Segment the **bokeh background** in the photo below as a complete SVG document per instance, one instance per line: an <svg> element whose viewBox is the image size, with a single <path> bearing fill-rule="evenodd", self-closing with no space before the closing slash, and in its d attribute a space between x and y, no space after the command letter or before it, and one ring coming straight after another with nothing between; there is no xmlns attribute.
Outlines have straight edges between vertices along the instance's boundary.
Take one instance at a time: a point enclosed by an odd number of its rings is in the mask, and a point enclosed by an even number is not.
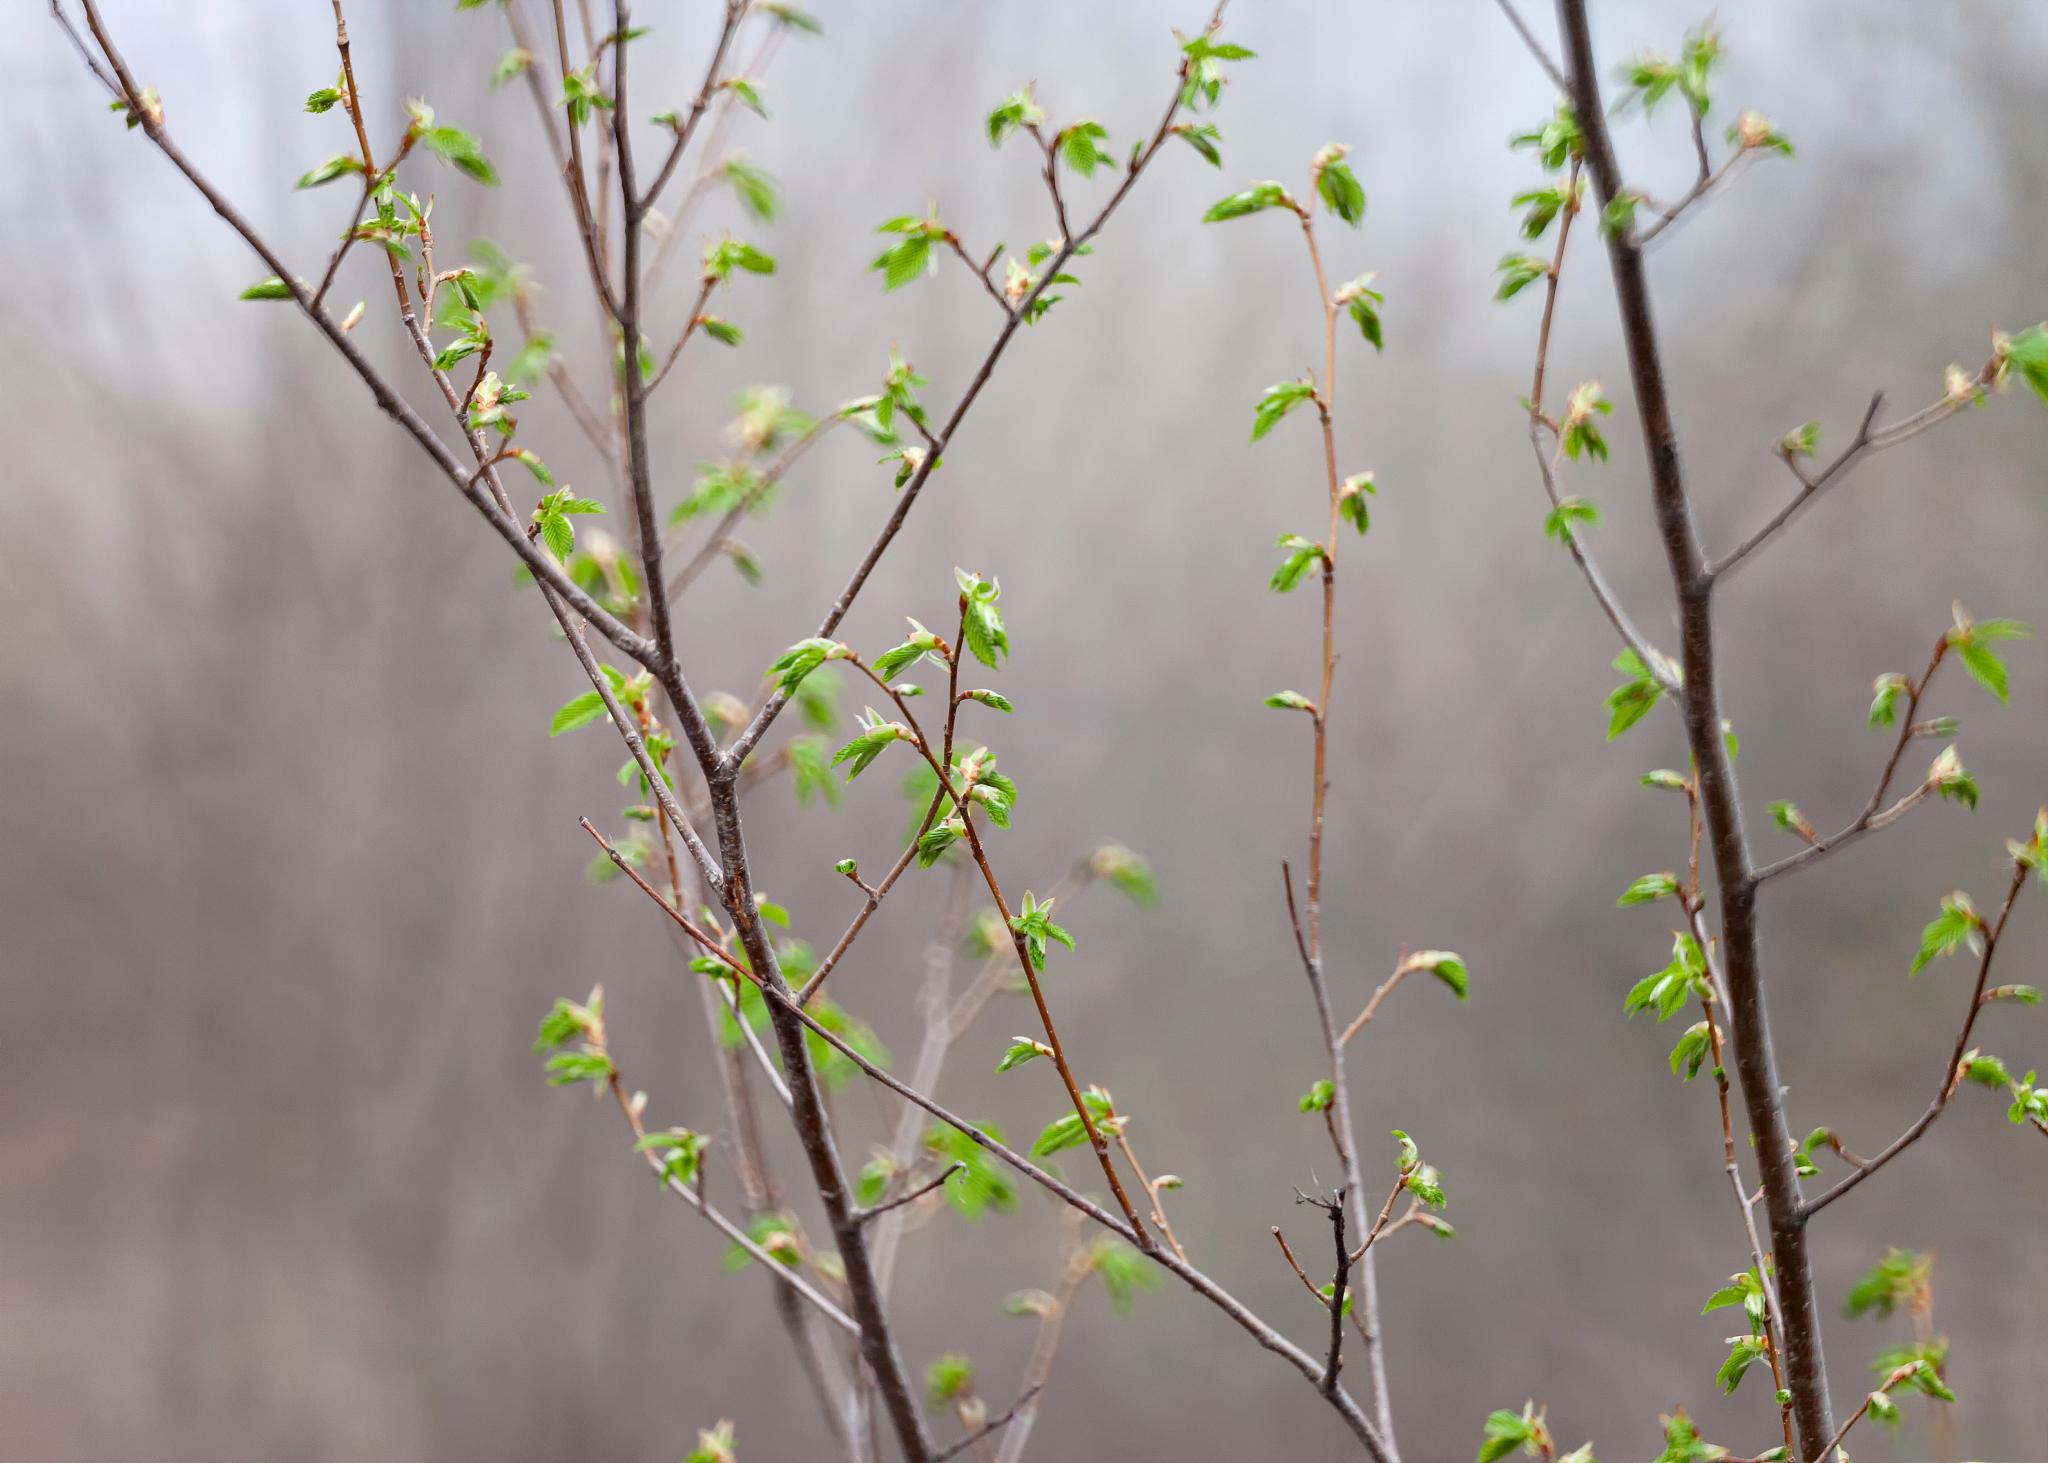
<svg viewBox="0 0 2048 1463"><path fill-rule="evenodd" d="M607 983L619 1056L658 1121L716 1125L717 1086L692 979L631 889L587 886L580 813L616 823L618 749L598 730L550 742L547 716L580 682L492 541L296 317L232 298L261 268L106 105L37 6L21 5L0 44L13 226L0 231L0 412L13 552L0 584L0 906L8 1030L0 1087L0 1453L18 1459L676 1459L715 1417L733 1416L749 1459L819 1457L825 1438L755 1274L721 1274L718 1237L649 1183L612 1112L544 1086L526 1044L548 1000ZM1331 1162L1294 1100L1315 1074L1313 1020L1283 919L1277 863L1302 856L1307 739L1257 698L1313 676L1314 608L1264 592L1274 534L1319 523L1318 449L1306 427L1246 447L1253 398L1312 360L1319 327L1294 231L1270 220L1202 228L1203 206L1252 177L1299 178L1324 140L1348 140L1372 201L1364 231L1329 233L1337 277L1376 268L1389 297L1386 355L1345 347L1341 454L1383 484L1370 539L1347 555L1331 815L1329 940L1341 1003L1360 1002L1406 943L1458 948L1475 971L1470 1005L1404 988L1353 1058L1369 1173L1391 1174L1377 1131L1411 1128L1449 1177L1456 1242L1404 1233L1382 1261L1400 1431L1412 1459L1467 1457L1487 1408L1546 1398L1561 1442L1648 1456L1659 1411L1682 1402L1743 1451L1770 1444L1766 1380L1715 1398L1725 1320L1697 1307L1742 1258L1709 1090L1663 1069L1673 1032L1623 1019L1621 994L1669 948L1664 912L1613 908L1630 877L1682 859L1682 816L1635 778L1683 756L1674 718L1604 742L1610 634L1543 522L1518 411L1538 306L1492 304L1490 266L1516 243L1506 198L1536 173L1502 141L1548 109L1550 90L1489 4L1246 3L1230 34L1259 51L1226 98L1224 173L1169 151L1085 264L1086 285L1012 352L846 629L864 647L946 614L956 562L1001 576L1016 650L998 745L1026 796L1000 858L1020 890L1112 837L1151 856L1166 894L1153 912L1090 894L1052 986L1083 1073L1114 1088L1150 1166L1187 1177L1173 1213L1197 1260L1304 1339L1320 1326L1264 1234ZM1808 417L1844 441L1873 388L1907 408L1935 397L1942 367L2047 311L2048 156L2036 125L2048 19L2037 7L1880 0L1724 4L1726 104L1762 107L1798 142L1660 244L1653 276L1704 531L1724 548L1788 489L1769 444ZM993 311L960 269L886 298L866 270L876 221L933 199L974 245L1051 231L1028 158L984 144L986 107L1030 77L1055 116L1096 115L1124 142L1154 121L1189 8L832 2L823 40L785 48L742 144L786 186L779 275L732 298L746 348L694 350L659 401L662 496L680 495L742 384L780 381L815 408L870 390L896 340L948 403L993 333ZM1728 587L1719 615L1746 804L1791 796L1826 826L1859 807L1883 750L1862 723L1873 674L1918 669L1957 594L1976 612L2048 621L2047 414L2023 392L1867 465ZM1959 966L1905 978L1919 927L1952 886L1993 896L2003 852L2048 790L2041 652L2016 645L2010 710L1958 679L1938 694L1986 791L1976 814L1936 806L1767 896L1773 1011L1796 1118L1875 1149L1925 1104L1965 998ZM1889 1242L1937 1250L1937 1313L1963 1403L1932 1438L1924 1409L1858 1456L2037 1457L2048 1420L2048 1165L1990 1096L1965 1093L1928 1141L1817 1226L1828 1307ZM1307 1389L1195 1297L1167 1288L1120 1321L1092 1294L1068 1334L1034 1446L1048 1458L1338 1456L1345 1439ZM343 201L289 186L347 132L299 103L334 73L326 5L105 3L188 151L311 273ZM485 85L505 39L495 14L357 0L351 29L381 138L415 92L482 135L506 176L494 192L431 171L444 262L488 236L537 268L544 314L589 383L603 359L527 96ZM747 535L766 583L714 571L680 613L695 684L748 694L765 662L814 623L891 501L887 471L851 436L829 441ZM906 1352L970 1351L1000 1408L1029 1341L999 1299L1054 1274L1056 1221L1032 1196L1011 1217L921 1229L896 1288ZM1604 264L1588 235L1564 288L1553 380L1605 377L1618 402L1612 464L1571 477L1604 508L1603 561L1652 636L1672 637ZM832 816L767 787L749 812L760 878L822 947L852 912L834 858L883 862L902 813L886 769ZM944 880L911 878L834 983L903 1059ZM1027 1135L1061 1109L1044 1069L992 1073L1022 1007L998 1005L955 1053L941 1095ZM635 102L680 105L699 73L711 7L641 6ZM1602 51L1676 46L1695 6L1600 5ZM1632 175L1668 195L1688 177L1677 114L1623 132ZM358 335L417 388L372 257L359 251L338 290L372 307ZM1838 1402L1905 1323L1834 1320L1828 1339ZM601 472L545 392L525 432L565 474L600 492ZM1994 1009L1981 1038L2020 1068L2048 1063L2040 1012ZM1999 974L2040 981L2048 907L2027 897ZM840 1102L856 1157L894 1114L853 1088Z"/></svg>

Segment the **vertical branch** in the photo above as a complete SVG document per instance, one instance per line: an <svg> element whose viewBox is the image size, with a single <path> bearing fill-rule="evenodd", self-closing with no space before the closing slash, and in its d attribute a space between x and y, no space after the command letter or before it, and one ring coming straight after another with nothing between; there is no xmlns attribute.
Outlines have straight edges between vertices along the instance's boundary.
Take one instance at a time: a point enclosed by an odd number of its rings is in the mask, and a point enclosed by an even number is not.
<svg viewBox="0 0 2048 1463"><path fill-rule="evenodd" d="M1315 398L1323 447L1328 526L1321 559L1321 660L1318 698L1312 712L1313 778L1304 936L1294 903L1291 879L1283 866L1289 904L1322 1031L1333 1091L1332 1105L1326 1115L1332 1142L1346 1182L1337 1202L1359 1205L1363 1192L1345 1068L1344 1037L1337 1028L1327 986L1321 925L1324 836L1328 781L1328 730L1337 654L1335 620L1337 569L1342 523L1342 492L1334 436L1336 385L1336 340L1341 308L1330 287L1318 243L1312 205L1296 205L1323 320L1323 375ZM1363 1255L1356 1314L1372 1382L1374 1411L1389 1457L1398 1463L1383 1343L1379 1323L1376 1257ZM1365 1231L1364 1210L1356 1211L1355 1229Z"/></svg>
<svg viewBox="0 0 2048 1463"><path fill-rule="evenodd" d="M860 1326L859 1350L874 1380L908 1463L928 1463L933 1451L888 1315L862 1222L852 1203L850 1187L806 1039L806 1027L755 905L732 771L722 771L711 779L710 790L721 858L727 873L724 897L749 962L769 1000L770 1015L792 1099L792 1119L841 1258L851 1309Z"/></svg>
<svg viewBox="0 0 2048 1463"><path fill-rule="evenodd" d="M1711 612L1711 589L1686 490L1640 246L1623 229L1606 238L1629 363L1646 447L1658 523L1678 601L1684 670L1682 707L1717 879L1738 1078L1758 1157L1781 1299L1788 1388L1792 1391L1800 1445L1808 1460L1821 1458L1835 1432L1825 1372L1818 1308L1787 1118L1766 1009L1756 910L1756 886L1740 812L1734 769L1722 736ZM1584 0L1558 0L1574 109L1584 134L1587 159L1602 206L1622 193L1623 183L1607 127Z"/></svg>

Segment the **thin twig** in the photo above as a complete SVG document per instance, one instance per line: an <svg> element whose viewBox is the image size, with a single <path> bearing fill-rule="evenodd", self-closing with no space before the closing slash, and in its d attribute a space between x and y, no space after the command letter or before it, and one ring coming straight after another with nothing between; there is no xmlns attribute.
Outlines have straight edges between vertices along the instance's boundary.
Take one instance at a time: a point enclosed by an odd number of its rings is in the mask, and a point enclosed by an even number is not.
<svg viewBox="0 0 2048 1463"><path fill-rule="evenodd" d="M2030 873L2027 865L2015 859L2013 876L1996 920L1986 931L1971 999L1935 1095L1924 1112L1896 1139L1837 1183L1801 1206L1801 1219L1805 1221L1851 1191L1917 1142L1941 1115L1961 1083L1961 1067L1977 1019L1983 1007L1990 970L2010 915Z"/></svg>
<svg viewBox="0 0 2048 1463"><path fill-rule="evenodd" d="M1958 413L1996 380L2001 363L1995 355L1968 384L1969 390L1962 395L1952 394L1884 428L1875 424L1884 402L1883 392L1874 393L1850 444L1818 473L1806 473L1791 454L1781 448L1779 455L1801 484L1791 499L1726 557L1712 563L1706 571L1709 582L1717 582L1782 530L1797 514L1868 455L1911 440Z"/></svg>
<svg viewBox="0 0 2048 1463"><path fill-rule="evenodd" d="M1550 340L1568 240L1578 211L1578 181L1582 164L1575 160L1571 168L1567 202L1560 213L1557 244L1546 279L1545 298L1538 331L1529 410L1529 438L1543 488L1566 546L1600 608L1624 644L1630 648L1667 693L1676 690L1676 680L1627 613L1573 522L1562 513L1563 499L1557 480L1557 466L1543 445L1542 431L1552 424L1543 407ZM1520 19L1508 8L1510 19Z"/></svg>
<svg viewBox="0 0 2048 1463"><path fill-rule="evenodd" d="M1020 1395L1010 1408L958 1441L933 1454L932 1463L942 1463L974 1447L1002 1430L1024 1409L1033 1402L1043 1389L1034 1385Z"/></svg>
<svg viewBox="0 0 2048 1463"><path fill-rule="evenodd" d="M746 1230L717 1210L696 1190L677 1177L666 1174L662 1158L650 1148L644 1155L649 1165L670 1192L676 1194L758 1262L758 1266L819 1310L824 1316L849 1334L858 1334L858 1325L798 1272L776 1260L749 1235ZM609 1086L637 1141L647 1136L639 1113L627 1094L616 1070L609 1080Z"/></svg>
<svg viewBox="0 0 2048 1463"><path fill-rule="evenodd" d="M1759 885L1820 859L1893 822L1928 794L1928 785L1924 783L1887 808L1885 801L1909 744L1921 734L1917 712L1947 654L1949 644L1946 634L1938 638L1925 670L1917 680L1906 681L1906 705L1896 721L1900 729L1874 789L1860 812L1849 824L1833 834L1816 837L1799 850L1756 870L1754 878Z"/></svg>
<svg viewBox="0 0 2048 1463"><path fill-rule="evenodd" d="M937 1176L900 1195L861 1211L859 1215L860 1222L865 1223L894 1209L911 1204L937 1190L956 1173L965 1169L965 1161L956 1161Z"/></svg>
<svg viewBox="0 0 2048 1463"><path fill-rule="evenodd" d="M1526 23L1510 0L1497 0L1497 4L1535 60L1560 93L1568 92L1569 88L1563 72Z"/></svg>
<svg viewBox="0 0 2048 1463"><path fill-rule="evenodd" d="M1818 1459L1834 1430L1814 1276L1806 1240L1782 1079L1768 1025L1752 860L1740 813L1739 787L1722 726L1710 585L1683 470L1672 404L1640 244L1628 230L1608 233L1606 243L1649 471L1651 492L1679 617L1683 675L1680 702L1716 876L1736 1067L1763 1185L1781 1304L1787 1390L1791 1391L1800 1451ZM1557 0L1572 105L1583 134L1585 160L1603 210L1625 191L1601 93L1585 0Z"/></svg>

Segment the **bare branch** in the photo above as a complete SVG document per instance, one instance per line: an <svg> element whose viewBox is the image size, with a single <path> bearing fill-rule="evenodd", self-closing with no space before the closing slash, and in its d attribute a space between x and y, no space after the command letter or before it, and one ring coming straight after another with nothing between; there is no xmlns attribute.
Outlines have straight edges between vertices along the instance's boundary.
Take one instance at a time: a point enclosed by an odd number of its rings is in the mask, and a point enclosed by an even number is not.
<svg viewBox="0 0 2048 1463"><path fill-rule="evenodd" d="M942 1463L967 1451L999 1433L1025 1409L1034 1402L1042 1390L1042 1386L1033 1386L1026 1389L1007 1410L958 1441L933 1454L933 1463Z"/></svg>
<svg viewBox="0 0 2048 1463"><path fill-rule="evenodd" d="M656 203L684 156L697 126L721 84L720 70L748 7L742 0L726 0L724 17L716 44L701 85L687 112L676 126L671 149L644 196L635 197L630 187L626 189L629 214L640 217ZM622 114L626 109L622 102L618 110Z"/></svg>
<svg viewBox="0 0 2048 1463"><path fill-rule="evenodd" d="M1938 639L1925 670L1917 681L1906 681L1907 702L1902 715L1896 716L1900 730L1874 789L1861 812L1849 824L1834 834L1818 837L1799 850L1757 870L1754 877L1758 885L1816 861L1893 822L1926 796L1930 788L1924 783L1887 808L1884 803L1908 745L1922 732L1916 713L1950 647L1945 634Z"/></svg>
<svg viewBox="0 0 2048 1463"><path fill-rule="evenodd" d="M1496 0L1498 6L1541 69L1561 94L1567 92L1569 87L1563 72L1522 17L1511 0Z"/></svg>
<svg viewBox="0 0 2048 1463"><path fill-rule="evenodd" d="M965 1170L965 1161L955 1161L942 1172L933 1178L900 1195L861 1211L857 1218L864 1224L894 1209L911 1204L939 1189L956 1173Z"/></svg>
<svg viewBox="0 0 2048 1463"><path fill-rule="evenodd" d="M1963 381L1962 389L1885 428L1875 424L1884 401L1883 392L1875 393L1850 444L1819 473L1808 475L1782 446L1779 454L1801 485L1790 501L1726 557L1710 565L1706 572L1710 583L1716 582L1770 540L1812 501L1867 456L1913 439L1959 412L1997 379L2001 363L1995 355L1974 378Z"/></svg>

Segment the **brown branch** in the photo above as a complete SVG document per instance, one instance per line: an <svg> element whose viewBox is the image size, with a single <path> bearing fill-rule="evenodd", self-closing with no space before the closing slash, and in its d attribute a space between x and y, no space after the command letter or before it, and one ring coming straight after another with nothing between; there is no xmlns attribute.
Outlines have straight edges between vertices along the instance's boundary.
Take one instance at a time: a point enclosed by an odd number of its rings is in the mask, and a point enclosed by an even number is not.
<svg viewBox="0 0 2048 1463"><path fill-rule="evenodd" d="M1890 426L1878 427L1875 422L1885 400L1882 391L1874 394L1849 445L1818 473L1808 474L1782 446L1778 454L1801 484L1791 500L1727 556L1711 564L1706 571L1709 581L1717 581L1767 543L1805 507L1867 456L1915 438L1958 413L1996 380L2002 362L1994 355L1969 384L1970 392L1959 396L1953 393Z"/></svg>
<svg viewBox="0 0 2048 1463"><path fill-rule="evenodd" d="M1896 716L1899 732L1874 789L1861 812L1850 823L1834 834L1816 837L1799 850L1755 871L1755 881L1760 884L1813 862L1896 820L1926 795L1929 787L1925 783L1887 808L1884 803L1909 744L1921 733L1916 714L1950 647L1946 634L1938 638L1928 663L1919 680L1906 682L1907 701L1902 715Z"/></svg>
<svg viewBox="0 0 2048 1463"><path fill-rule="evenodd" d="M1699 160L1699 171L1694 182L1680 198L1668 206L1651 205L1660 216L1657 221L1635 235L1637 246L1645 248L1668 229L1695 204L1726 182L1756 154L1746 148L1730 154L1718 169L1712 169L1706 154L1702 119L1695 113L1693 125L1694 141Z"/></svg>
<svg viewBox="0 0 2048 1463"><path fill-rule="evenodd" d="M695 130L720 85L719 71L748 8L741 0L727 0L721 30L701 85L687 113L676 127L671 149L644 196L636 198L630 188L625 189L629 214L641 218L653 206L680 164ZM622 55L625 47L620 45L616 53Z"/></svg>
<svg viewBox="0 0 2048 1463"><path fill-rule="evenodd" d="M1295 904L1290 870L1283 862L1283 880L1289 913L1313 996L1327 1054L1334 1099L1325 1116L1332 1143L1346 1178L1337 1202L1361 1203L1363 1191L1345 1067L1344 1039L1337 1033L1326 979L1321 924L1324 836L1328 789L1328 735L1338 654L1336 639L1337 576L1343 520L1343 498L1335 441L1334 413L1337 388L1337 332L1342 309L1329 284L1310 206L1295 205L1322 319L1322 376L1314 397L1322 442L1327 529L1320 562L1321 624L1319 697L1312 713L1312 782L1306 896L1306 932ZM1384 1353L1379 1327L1376 1269L1368 1259L1355 1309L1373 1386L1375 1412L1385 1445L1398 1463ZM1326 1385L1334 1385L1335 1341ZM1315 195L1319 178L1311 177L1310 197ZM1357 1224L1365 1225L1361 1208Z"/></svg>
<svg viewBox="0 0 2048 1463"><path fill-rule="evenodd" d="M996 257L996 253L991 253L987 262L978 266L965 251L958 237L949 230L944 235L944 242L978 280L1006 317L1012 313L1012 306L1002 291L989 276L989 269Z"/></svg>
<svg viewBox="0 0 2048 1463"><path fill-rule="evenodd" d="M1567 203L1560 214L1557 244L1546 280L1545 299L1539 326L1530 396L1529 438L1541 481L1567 548L1601 610L1624 644L1628 646L1667 692L1676 690L1676 682L1665 666L1665 661L1636 627L1575 526L1561 514L1563 499L1557 480L1557 465L1543 446L1542 431L1547 426L1556 431L1543 406L1550 341L1567 244L1580 207L1578 202L1581 162L1574 159L1570 172ZM1502 1L1503 7L1519 27L1519 17Z"/></svg>
<svg viewBox="0 0 2048 1463"><path fill-rule="evenodd" d="M1289 1265L1307 1291L1319 1305L1326 1305L1325 1298L1315 1284L1310 1280L1294 1255L1280 1227L1274 1225L1270 1231Z"/></svg>
<svg viewBox="0 0 2048 1463"><path fill-rule="evenodd" d="M1182 1259L1186 1259L1186 1252L1172 1228L1159 1195L1159 1184L1150 1178L1140 1163L1128 1138L1127 1125L1115 1127L1115 1140L1126 1161L1149 1197L1149 1217L1172 1248ZM1111 1117L1116 1117L1112 1104Z"/></svg>
<svg viewBox="0 0 2048 1463"><path fill-rule="evenodd" d="M942 1463L984 1442L1002 1430L1037 1398L1042 1388L1035 1386L1029 1388L1003 1413L985 1423L958 1441L934 1453L932 1463Z"/></svg>
<svg viewBox="0 0 2048 1463"><path fill-rule="evenodd" d="M1729 1083L1724 1063L1722 1038L1711 1000L1702 1000L1701 1007L1707 1028L1723 1143L1723 1162L1742 1220L1752 1263L1767 1304L1763 1322L1763 1337L1776 1391L1785 1392L1778 1332L1779 1301L1778 1293L1755 1222L1754 1203L1741 1175L1729 1099ZM1713 972L1711 950L1700 915L1701 903L1695 889L1687 901L1688 918L1703 960ZM1796 1441L1789 1404L1780 1407L1787 1459L1796 1455ZM1717 992L1722 986L1717 972L1711 982ZM1698 828L1696 811L1690 822Z"/></svg>
<svg viewBox="0 0 2048 1463"><path fill-rule="evenodd" d="M646 388L649 393L659 388L679 359L684 349L704 320L704 310L719 281L714 277L707 277L701 283L698 296L682 333Z"/></svg>
<svg viewBox="0 0 2048 1463"><path fill-rule="evenodd" d="M1783 1091L1768 1023L1756 909L1757 888L1741 819L1739 787L1723 735L1711 610L1711 584L1692 515L1640 244L1624 230L1606 238L1620 318L1650 471L1652 495L1678 609L1683 657L1682 710L1717 880L1736 1065L1765 1195L1773 1257L1777 1267L1788 1388L1792 1393L1800 1450L1817 1459L1834 1431L1815 1288ZM1557 0L1574 112L1583 131L1586 162L1603 208L1623 192L1623 185L1602 99L1584 0Z"/></svg>
<svg viewBox="0 0 2048 1463"><path fill-rule="evenodd" d="M1404 960L1390 977L1377 988L1357 1017L1345 1028L1338 1038L1339 1045L1346 1045L1366 1026L1371 1022L1383 1000L1415 967L1409 966Z"/></svg>
<svg viewBox="0 0 2048 1463"><path fill-rule="evenodd" d="M1563 72L1518 12L1511 0L1497 0L1497 4L1529 52L1560 93L1568 91L1569 87Z"/></svg>
<svg viewBox="0 0 2048 1463"><path fill-rule="evenodd" d="M893 1210L913 1203L937 1190L956 1173L965 1169L965 1161L956 1161L935 1177L900 1195L860 1211L857 1217L861 1223L865 1223Z"/></svg>
<svg viewBox="0 0 2048 1463"><path fill-rule="evenodd" d="M1805 1221L1851 1191L1918 1141L1942 1114L1960 1084L1962 1063L1977 1019L1985 1004L1984 995L1998 945L2029 872L2027 865L2015 859L2013 875L1998 916L1986 932L1970 1002L1933 1099L1917 1119L1880 1152L1825 1191L1803 1204L1800 1218Z"/></svg>
<svg viewBox="0 0 2048 1463"><path fill-rule="evenodd" d="M394 420L420 447L533 573L621 652L651 670L660 662L653 644L617 620L562 571L552 558L528 540L523 529L506 514L448 447L373 366L325 309L314 309L308 289L227 198L185 156L162 125L141 102L141 92L100 21L96 3L82 2L88 25L114 73L119 94L139 118L139 129L286 287L303 313L330 342L369 390L378 408Z"/></svg>
<svg viewBox="0 0 2048 1463"><path fill-rule="evenodd" d="M1020 968L1031 991L1054 1064L1112 1192L1141 1250L1151 1252L1155 1247L1118 1174L1108 1144L1083 1095L1049 1007L1024 934L1017 929L1011 909L983 845L973 814L972 788L955 788L950 768L930 746L906 700L857 655L847 662L863 673L892 700L912 732L912 746L922 754L936 776L940 790L957 808L965 840L1006 929ZM964 643L965 594L959 597L963 628L954 645ZM957 695L949 696L949 723L958 706Z"/></svg>
<svg viewBox="0 0 2048 1463"><path fill-rule="evenodd" d="M662 1179L664 1187L679 1197L715 1226L731 1242L747 1252L767 1274L818 1309L821 1314L849 1334L859 1334L856 1323L797 1271L775 1259L742 1228L710 1204L703 1195L682 1180L666 1174L664 1162L651 1148L643 1154L653 1172ZM637 1142L647 1136L639 1110L628 1097L616 1069L607 1083Z"/></svg>
<svg viewBox="0 0 2048 1463"><path fill-rule="evenodd" d="M573 114L565 117L569 154L564 175L594 292L607 318L621 324L621 301L610 283L605 250L591 198L580 132ZM566 92L566 79L571 74L566 27L561 0L553 0L552 9L559 80ZM627 357L629 364L633 357L633 348L629 343ZM614 116L621 109L615 105Z"/></svg>
<svg viewBox="0 0 2048 1463"><path fill-rule="evenodd" d="M1351 1266L1355 1260L1347 1251L1345 1193L1339 1192L1331 1202L1317 1204L1325 1209L1331 1223L1335 1260L1331 1293L1326 1303L1330 1316L1330 1333L1322 1389L1326 1397L1334 1392L1342 1362L1343 1327L1342 1322Z"/></svg>

